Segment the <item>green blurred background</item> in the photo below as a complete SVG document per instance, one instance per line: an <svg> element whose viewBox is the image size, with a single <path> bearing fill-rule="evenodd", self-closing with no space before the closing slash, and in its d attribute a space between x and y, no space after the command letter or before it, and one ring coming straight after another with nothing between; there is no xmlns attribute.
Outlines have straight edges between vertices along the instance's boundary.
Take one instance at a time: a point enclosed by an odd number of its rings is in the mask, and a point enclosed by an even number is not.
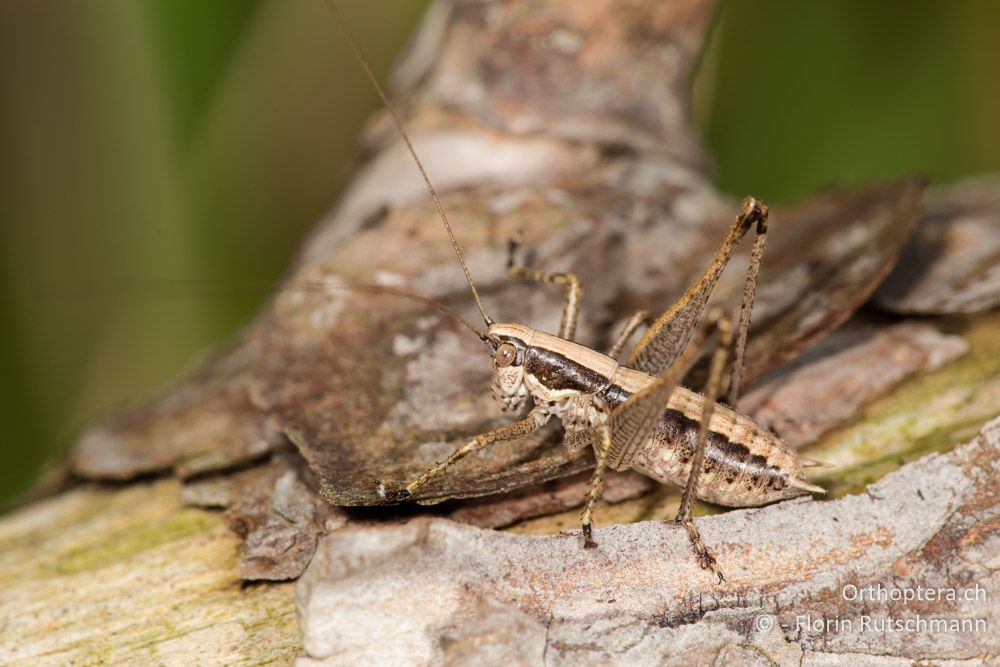
<svg viewBox="0 0 1000 667"><path fill-rule="evenodd" d="M347 178L359 127L377 102L322 0L4 0L0 10L0 504L28 488L46 461L57 460L83 425L97 414L153 391L190 365L198 352L229 337L277 280L307 229L330 205ZM710 148L722 188L737 195L750 192L772 201L794 199L828 183L861 181L921 170L939 183L1000 168L1000 3L984 0L945 2L890 0L763 0L729 3L721 16L695 85L695 118ZM424 0L340 1L377 71L383 76L426 4Z"/></svg>

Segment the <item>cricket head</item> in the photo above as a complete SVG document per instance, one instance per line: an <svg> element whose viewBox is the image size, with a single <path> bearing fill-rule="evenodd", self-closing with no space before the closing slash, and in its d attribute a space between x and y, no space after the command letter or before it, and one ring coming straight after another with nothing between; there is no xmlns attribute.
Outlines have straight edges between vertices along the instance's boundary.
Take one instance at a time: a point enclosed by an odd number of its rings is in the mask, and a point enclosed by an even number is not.
<svg viewBox="0 0 1000 667"><path fill-rule="evenodd" d="M516 324L494 323L489 326L486 340L493 357L493 378L491 389L493 396L501 405L505 412L519 411L525 404L529 396L529 390L524 381L524 357L534 335L534 330L523 325Z"/></svg>

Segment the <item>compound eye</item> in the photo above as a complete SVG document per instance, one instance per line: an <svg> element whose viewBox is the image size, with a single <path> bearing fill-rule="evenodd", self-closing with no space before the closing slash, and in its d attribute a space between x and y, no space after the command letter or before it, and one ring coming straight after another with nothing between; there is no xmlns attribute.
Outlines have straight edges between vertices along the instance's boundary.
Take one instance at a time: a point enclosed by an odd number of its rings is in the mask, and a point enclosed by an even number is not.
<svg viewBox="0 0 1000 667"><path fill-rule="evenodd" d="M508 367L513 363L516 357L516 349L514 345L510 343L503 343L498 348L496 354L496 362L498 367Z"/></svg>

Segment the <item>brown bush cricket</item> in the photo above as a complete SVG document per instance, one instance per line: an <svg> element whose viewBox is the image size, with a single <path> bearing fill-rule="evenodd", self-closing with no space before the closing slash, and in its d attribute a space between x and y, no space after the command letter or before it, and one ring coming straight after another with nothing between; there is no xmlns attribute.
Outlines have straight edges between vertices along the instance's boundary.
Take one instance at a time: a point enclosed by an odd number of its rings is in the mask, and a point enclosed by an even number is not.
<svg viewBox="0 0 1000 667"><path fill-rule="evenodd" d="M566 294L558 336L515 323L496 323L486 312L439 198L398 117L341 14L331 1L330 6L346 32L357 57L393 119L435 205L487 329L483 331L453 313L469 329L476 333L490 351L493 365L492 393L506 411L518 412L532 404L521 420L471 438L445 459L397 491L378 483L378 496L387 502L401 502L465 457L486 447L527 437L555 416L565 428L564 446L573 452L592 445L597 461L582 517L584 546L594 546L590 522L607 467L617 470L633 469L658 481L685 489L675 521L685 526L701 565L723 578L693 521L691 510L696 497L726 506L753 506L824 490L804 480L801 467L813 463L801 460L775 435L751 419L717 402L729 367L727 403L734 406L739 395L744 356L758 274L766 243L768 208L754 197L745 198L736 220L702 276L662 315L652 323L623 365L616 360L634 333L650 320L645 312L635 313L606 355L574 342L582 288L572 273L548 273L516 264L517 242L510 243L508 269L511 277L563 286ZM707 309L709 297L741 240L753 227L755 234L738 320L734 325L721 309ZM711 340L715 345L704 396L679 386L682 379Z"/></svg>

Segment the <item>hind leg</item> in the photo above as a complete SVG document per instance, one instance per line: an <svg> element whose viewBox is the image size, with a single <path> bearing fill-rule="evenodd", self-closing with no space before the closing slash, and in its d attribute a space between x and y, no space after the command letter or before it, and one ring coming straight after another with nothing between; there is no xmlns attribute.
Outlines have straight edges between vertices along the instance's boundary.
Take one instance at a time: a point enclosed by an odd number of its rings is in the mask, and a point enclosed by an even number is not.
<svg viewBox="0 0 1000 667"><path fill-rule="evenodd" d="M713 354L705 394L705 399L698 431L695 450L687 482L675 522L683 524L687 530L689 538L700 563L703 568L712 570L719 579L720 583L725 581L715 559L703 541L692 517L692 508L697 495L697 488L702 472L708 428L718 395L733 336L732 325L720 310L715 310L708 316L719 333L717 348Z"/></svg>

